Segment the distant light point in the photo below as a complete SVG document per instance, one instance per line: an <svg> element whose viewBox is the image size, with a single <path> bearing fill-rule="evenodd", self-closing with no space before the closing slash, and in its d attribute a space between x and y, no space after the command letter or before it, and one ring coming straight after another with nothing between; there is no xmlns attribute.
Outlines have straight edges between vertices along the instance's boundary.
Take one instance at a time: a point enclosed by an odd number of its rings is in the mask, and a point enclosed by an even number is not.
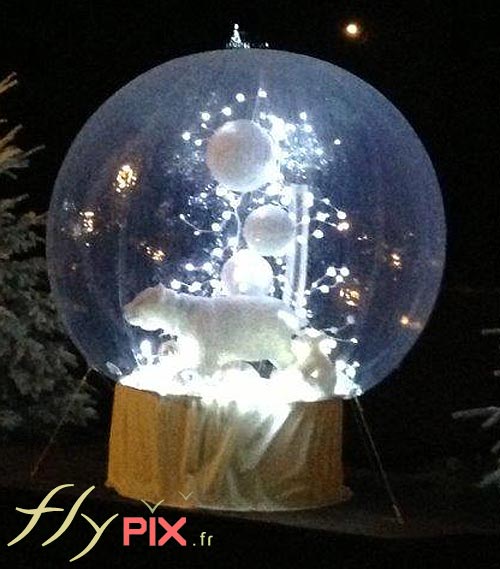
<svg viewBox="0 0 500 569"><path fill-rule="evenodd" d="M354 22L350 22L352 23L347 24L345 28L345 33L350 37L354 38L359 36L361 32L361 28L360 28L359 24L358 24Z"/></svg>

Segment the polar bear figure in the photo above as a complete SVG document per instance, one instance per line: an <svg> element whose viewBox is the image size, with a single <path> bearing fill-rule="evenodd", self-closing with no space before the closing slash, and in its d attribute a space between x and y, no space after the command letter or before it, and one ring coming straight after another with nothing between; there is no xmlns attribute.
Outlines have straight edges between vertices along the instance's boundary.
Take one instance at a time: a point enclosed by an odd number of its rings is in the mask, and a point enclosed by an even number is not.
<svg viewBox="0 0 500 569"><path fill-rule="evenodd" d="M278 369L283 369L296 363L297 359L292 348L292 337L300 331L301 322L292 309L280 300L272 297L242 295L209 297L201 297L175 292L159 284L143 291L124 307L124 317L129 324L151 331L161 329L166 333L177 337L179 350L191 350L192 354L183 354L192 361L191 369L195 369L202 375L211 375L222 366L231 362L268 360Z"/></svg>

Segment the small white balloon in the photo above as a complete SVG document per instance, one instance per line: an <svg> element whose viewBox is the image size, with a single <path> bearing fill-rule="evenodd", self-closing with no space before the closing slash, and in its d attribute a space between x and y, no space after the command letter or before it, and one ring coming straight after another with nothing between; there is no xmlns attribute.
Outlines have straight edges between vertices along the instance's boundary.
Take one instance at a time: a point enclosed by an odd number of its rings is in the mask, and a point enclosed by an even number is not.
<svg viewBox="0 0 500 569"><path fill-rule="evenodd" d="M294 237L295 231L295 224L290 218L288 212L284 209L275 205L264 205L251 212L244 223L243 234L248 245L251 248L261 255L268 256L275 256L283 254Z"/></svg>
<svg viewBox="0 0 500 569"><path fill-rule="evenodd" d="M277 174L277 150L273 140L267 131L258 124L250 120L244 119L232 120L222 125L210 138L207 146L206 163L213 177L221 184L234 191L243 193L255 190L274 180Z"/></svg>
<svg viewBox="0 0 500 569"><path fill-rule="evenodd" d="M224 265L221 272L221 279L223 286L227 293L232 294L243 294L255 296L269 295L273 282L273 273L272 268L266 260L256 253L248 249L243 249L236 252Z"/></svg>

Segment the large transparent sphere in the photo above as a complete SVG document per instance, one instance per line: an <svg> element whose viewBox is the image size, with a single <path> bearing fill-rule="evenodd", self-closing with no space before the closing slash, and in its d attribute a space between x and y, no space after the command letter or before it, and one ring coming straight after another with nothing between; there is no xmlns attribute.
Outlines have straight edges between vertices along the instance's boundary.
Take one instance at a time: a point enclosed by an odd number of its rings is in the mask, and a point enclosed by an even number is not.
<svg viewBox="0 0 500 569"><path fill-rule="evenodd" d="M364 393L398 366L426 324L438 291L444 263L445 227L440 190L430 161L416 134L395 107L371 86L336 66L309 57L271 50L239 49L204 53L177 59L145 73L117 92L92 116L73 143L57 179L50 210L48 253L51 282L64 323L91 366L116 379L139 370L195 369L205 378L228 365L255 381L277 374L285 390L289 371L298 370L307 384L322 383L323 395ZM225 264L231 277L231 291L220 279ZM259 208L259 223L244 221ZM272 287L256 285L267 278L273 273ZM258 256L255 268L243 264Z"/></svg>

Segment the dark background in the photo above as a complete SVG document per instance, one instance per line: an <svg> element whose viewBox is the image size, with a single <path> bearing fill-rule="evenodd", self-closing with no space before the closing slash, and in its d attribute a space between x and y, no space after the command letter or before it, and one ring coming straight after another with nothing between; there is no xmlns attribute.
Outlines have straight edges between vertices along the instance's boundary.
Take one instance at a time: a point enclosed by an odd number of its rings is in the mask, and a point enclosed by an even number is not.
<svg viewBox="0 0 500 569"><path fill-rule="evenodd" d="M40 211L47 210L55 177L71 142L86 120L110 95L139 74L167 60L192 53L224 47L236 21L253 42L267 41L272 48L302 53L330 61L360 76L387 96L411 122L429 152L442 187L448 226L448 261L442 291L433 316L419 341L398 372L362 398L377 440L389 466L401 468L449 456L469 457L487 448L487 437L479 436L478 424L459 425L450 418L452 410L500 402L500 389L490 372L500 364L496 341L481 337L481 328L500 326L500 283L495 271L499 263L498 117L500 110L500 50L498 18L479 1L469 2L414 0L373 2L368 0L295 2L289 1L215 2L205 3L174 0L135 1L45 0L2 0L0 8L0 77L16 70L22 85L1 99L1 115L26 126L19 140L25 148L42 144L47 148L33 158L32 166L14 183L2 183L0 190L11 194L30 193L30 205ZM347 460L362 462L359 439L354 427L347 429ZM349 21L358 21L364 29L361 38L348 39L342 30Z"/></svg>

